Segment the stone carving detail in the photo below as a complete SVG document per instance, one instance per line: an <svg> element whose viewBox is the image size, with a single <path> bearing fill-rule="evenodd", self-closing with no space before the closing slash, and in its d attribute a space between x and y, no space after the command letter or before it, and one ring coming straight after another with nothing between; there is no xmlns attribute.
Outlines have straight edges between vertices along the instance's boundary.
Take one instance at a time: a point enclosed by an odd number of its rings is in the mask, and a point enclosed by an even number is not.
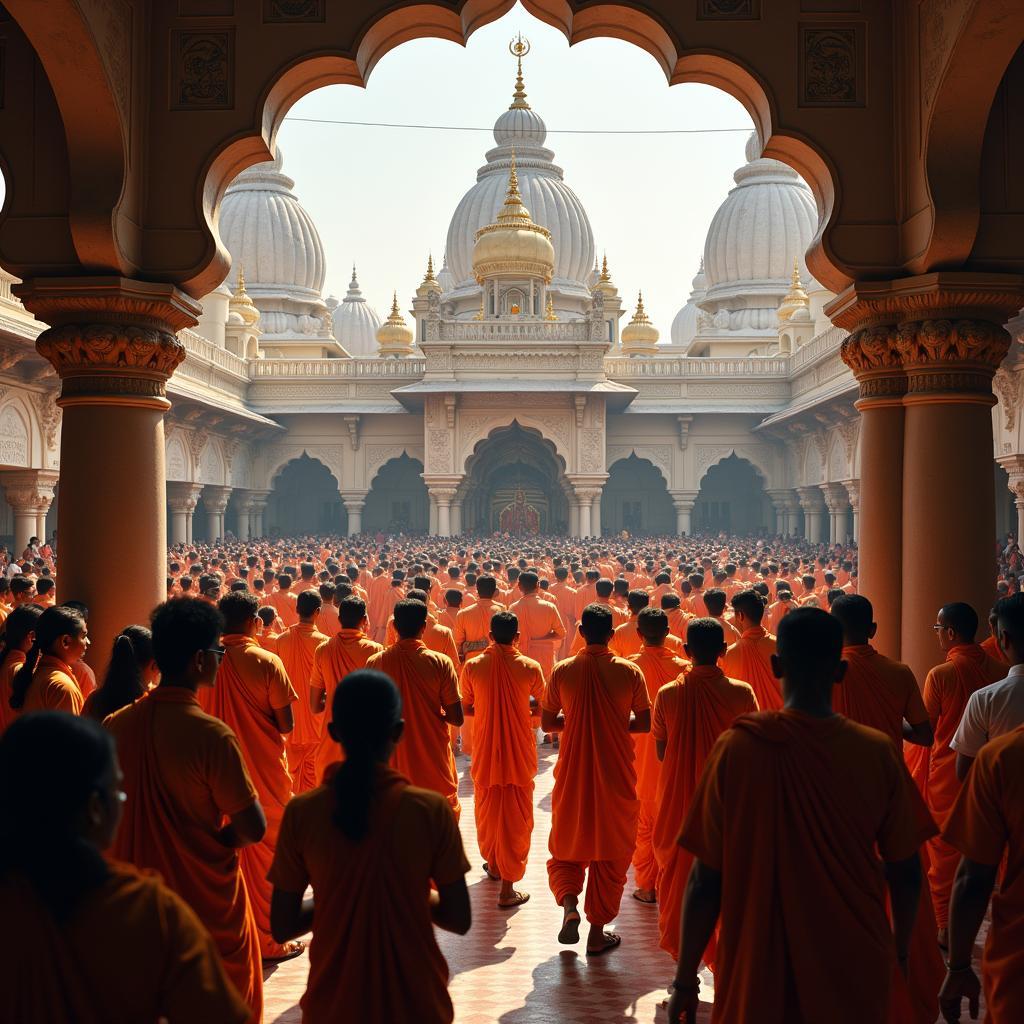
<svg viewBox="0 0 1024 1024"><path fill-rule="evenodd" d="M166 331L130 325L88 324L69 324L47 329L36 341L37 352L49 360L63 380L63 395L95 390L164 397L166 380L185 357L185 349L173 334ZM129 370L134 372L122 374L118 370Z"/></svg>
<svg viewBox="0 0 1024 1024"><path fill-rule="evenodd" d="M46 391L33 394L33 402L38 413L41 431L45 446L49 449L57 448L57 435L61 422L62 413L56 402L56 393L51 391Z"/></svg>
<svg viewBox="0 0 1024 1024"><path fill-rule="evenodd" d="M23 419L12 405L8 404L0 412L0 462L7 465L24 466L29 466L29 441L27 427Z"/></svg>
<svg viewBox="0 0 1024 1024"><path fill-rule="evenodd" d="M303 448L303 452L311 458L321 462L329 470L339 483L341 479L344 448L340 445L328 445L326 446L308 446Z"/></svg>
<svg viewBox="0 0 1024 1024"><path fill-rule="evenodd" d="M188 436L188 442L193 461L193 465L199 466L201 457L209 439L209 434L204 430L198 429L191 432Z"/></svg>
<svg viewBox="0 0 1024 1024"><path fill-rule="evenodd" d="M428 472L435 473L451 472L451 440L449 431L445 429L431 429L428 433L427 454Z"/></svg>
<svg viewBox="0 0 1024 1024"><path fill-rule="evenodd" d="M837 429L843 444L847 462L852 470L857 441L859 434L859 419L854 419L840 423Z"/></svg>
<svg viewBox="0 0 1024 1024"><path fill-rule="evenodd" d="M1020 399L1020 385L1022 374L1020 370L1011 370L1001 367L996 373L993 379L993 390L1000 400L1001 406L1003 412L1004 426L1007 431L1014 431Z"/></svg>
<svg viewBox="0 0 1024 1024"><path fill-rule="evenodd" d="M698 0L698 20L757 20L760 16L760 0Z"/></svg>
<svg viewBox="0 0 1024 1024"><path fill-rule="evenodd" d="M263 6L264 10L263 19L265 23L301 23L320 22L324 21L325 0L264 0Z"/></svg>
<svg viewBox="0 0 1024 1024"><path fill-rule="evenodd" d="M197 460L198 469L197 478L204 483L222 485L224 481L224 466L216 445L208 443L204 448L201 457Z"/></svg>
<svg viewBox="0 0 1024 1024"><path fill-rule="evenodd" d="M859 33L857 26L835 25L801 26L800 98L803 106L856 106L862 102Z"/></svg>
<svg viewBox="0 0 1024 1024"><path fill-rule="evenodd" d="M603 431L597 428L587 428L582 431L580 441L581 463L581 472L600 472L604 470L604 442Z"/></svg>
<svg viewBox="0 0 1024 1024"><path fill-rule="evenodd" d="M166 476L168 480L185 481L188 477L187 461L183 444L179 436L172 436L167 439L166 448Z"/></svg>
<svg viewBox="0 0 1024 1024"><path fill-rule="evenodd" d="M170 63L172 79L171 99L172 109L229 109L233 108L234 64L234 36L231 30L196 30L176 29L171 31L171 58Z"/></svg>
<svg viewBox="0 0 1024 1024"><path fill-rule="evenodd" d="M393 459L400 458L407 449L401 445L371 445L366 447L366 484L371 484L376 475L385 464Z"/></svg>
<svg viewBox="0 0 1024 1024"><path fill-rule="evenodd" d="M971 5L960 0L929 0L920 4L920 53L921 64L920 73L922 104L926 110L931 106L944 68L949 58L952 43L956 38L967 12L971 10Z"/></svg>

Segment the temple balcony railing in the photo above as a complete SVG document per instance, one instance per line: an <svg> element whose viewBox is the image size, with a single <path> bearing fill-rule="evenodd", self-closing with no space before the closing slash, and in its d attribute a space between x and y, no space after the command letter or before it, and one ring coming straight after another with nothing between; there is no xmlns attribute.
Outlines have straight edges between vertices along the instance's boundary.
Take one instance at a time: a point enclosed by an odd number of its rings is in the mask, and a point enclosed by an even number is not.
<svg viewBox="0 0 1024 1024"><path fill-rule="evenodd" d="M669 357L656 356L648 358L613 357L605 360L605 371L610 379L660 378L732 378L786 378L790 371L790 358L783 356L751 357Z"/></svg>
<svg viewBox="0 0 1024 1024"><path fill-rule="evenodd" d="M326 359L266 358L248 361L250 377L253 381L283 380L301 378L326 379L335 378L358 379L417 379L425 373L426 361L421 358L383 359Z"/></svg>
<svg viewBox="0 0 1024 1024"><path fill-rule="evenodd" d="M808 343L797 350L790 358L790 372L795 375L819 360L839 350L843 341L848 337L848 332L842 328L833 326L811 339Z"/></svg>
<svg viewBox="0 0 1024 1024"><path fill-rule="evenodd" d="M436 327L438 336L429 340L437 342L479 342L483 343L504 342L522 343L527 346L555 342L591 342L591 322L584 320L570 321L516 320L499 320L465 321L442 320L427 327Z"/></svg>

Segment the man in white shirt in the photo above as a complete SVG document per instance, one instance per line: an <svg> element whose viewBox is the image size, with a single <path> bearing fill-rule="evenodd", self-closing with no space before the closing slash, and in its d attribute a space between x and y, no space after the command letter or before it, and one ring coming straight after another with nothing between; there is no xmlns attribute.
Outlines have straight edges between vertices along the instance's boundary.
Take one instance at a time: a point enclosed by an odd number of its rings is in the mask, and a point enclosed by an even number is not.
<svg viewBox="0 0 1024 1024"><path fill-rule="evenodd" d="M983 746L991 740L1024 725L1024 592L998 600L995 607L997 640L1010 665L1006 678L975 691L970 697L958 728L950 745L957 754L956 771L959 779L965 779L973 762Z"/></svg>

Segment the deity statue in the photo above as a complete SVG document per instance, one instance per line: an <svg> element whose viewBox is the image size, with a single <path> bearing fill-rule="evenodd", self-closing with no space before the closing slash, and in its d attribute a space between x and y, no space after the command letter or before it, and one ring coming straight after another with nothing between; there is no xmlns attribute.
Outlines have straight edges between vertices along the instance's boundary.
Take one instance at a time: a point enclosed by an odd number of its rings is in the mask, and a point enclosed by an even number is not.
<svg viewBox="0 0 1024 1024"><path fill-rule="evenodd" d="M517 487L514 496L513 502L505 507L500 514L500 530L514 536L533 535L540 532L540 515L536 508L527 502L525 494L521 487Z"/></svg>

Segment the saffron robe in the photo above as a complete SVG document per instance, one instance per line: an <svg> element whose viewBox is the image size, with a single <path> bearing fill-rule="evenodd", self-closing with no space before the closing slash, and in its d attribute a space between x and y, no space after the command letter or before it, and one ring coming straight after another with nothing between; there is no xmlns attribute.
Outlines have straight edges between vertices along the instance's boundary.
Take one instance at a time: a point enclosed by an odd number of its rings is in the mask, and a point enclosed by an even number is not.
<svg viewBox="0 0 1024 1024"><path fill-rule="evenodd" d="M719 663L726 676L746 682L753 689L760 710L780 710L783 704L779 680L772 673L770 658L776 652L776 641L761 625L745 629L739 639L729 647Z"/></svg>
<svg viewBox="0 0 1024 1024"><path fill-rule="evenodd" d="M77 715L81 714L84 698L70 666L60 658L50 655L43 655L38 662L25 697L24 704L18 713L27 713L32 711L51 710L63 711Z"/></svg>
<svg viewBox="0 0 1024 1024"><path fill-rule="evenodd" d="M560 650L566 635L566 631L557 607L553 602L542 599L535 592L524 595L508 609L518 617L520 634L519 645L523 654L539 663L546 679L550 677L550 672L554 665L556 652ZM553 638L545 639L552 632Z"/></svg>
<svg viewBox="0 0 1024 1024"><path fill-rule="evenodd" d="M305 624L300 622L286 630L275 642L275 651L281 660L288 678L298 695L293 707L294 729L285 739L288 768L291 775L293 792L298 793L313 788L318 782L315 764L323 733L323 716L312 713L309 695L316 650L329 639L313 624Z"/></svg>

